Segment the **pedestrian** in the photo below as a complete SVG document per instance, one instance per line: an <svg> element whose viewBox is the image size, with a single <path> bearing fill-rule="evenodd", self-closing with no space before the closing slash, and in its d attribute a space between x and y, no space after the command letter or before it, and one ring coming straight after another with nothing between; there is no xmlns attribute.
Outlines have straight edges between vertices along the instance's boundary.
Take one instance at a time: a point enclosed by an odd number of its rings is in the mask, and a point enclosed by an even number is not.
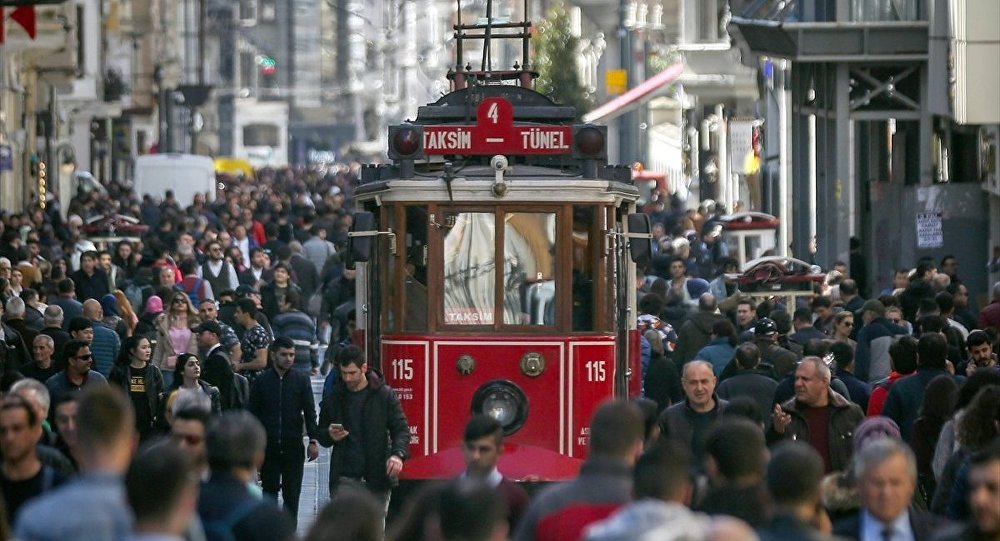
<svg viewBox="0 0 1000 541"><path fill-rule="evenodd" d="M173 376L173 382L166 392L164 397L167 401L171 395L180 389L200 393L206 397L211 405L211 410L213 414L221 413L221 399L219 389L205 381L201 379L202 371L202 363L197 355L190 353L184 353L178 356Z"/></svg>
<svg viewBox="0 0 1000 541"><path fill-rule="evenodd" d="M318 355L319 345L315 320L299 308L300 304L299 294L293 290L289 290L280 301L280 312L271 321L273 331L275 338L282 337L288 338L294 343L296 352L294 369L313 375L319 375L319 359Z"/></svg>
<svg viewBox="0 0 1000 541"><path fill-rule="evenodd" d="M822 505L820 486L824 472L824 460L812 446L800 441L788 441L780 444L774 450L767 468L766 483L773 506L773 515L766 526L758 530L761 541L834 541L828 533L833 529Z"/></svg>
<svg viewBox="0 0 1000 541"><path fill-rule="evenodd" d="M50 377L45 383L53 400L57 400L63 393L74 393L93 386L107 386L107 380L103 375L91 369L93 362L89 344L82 340L72 339L65 346L65 356L67 360L67 368Z"/></svg>
<svg viewBox="0 0 1000 541"><path fill-rule="evenodd" d="M888 438L881 438L860 448L854 458L853 470L862 507L860 511L844 518L834 524L834 533L849 539L857 540L880 539L886 541L906 540L929 541L934 530L941 524L933 515L912 508L911 503L917 487L917 469L916 460L910 448L900 441Z"/></svg>
<svg viewBox="0 0 1000 541"><path fill-rule="evenodd" d="M770 411L774 402L774 397L778 382L768 375L772 372L766 368L761 368L761 350L753 343L743 343L736 349L734 361L737 367L735 373L718 384L716 392L720 398L729 401L737 397L747 397L755 401L761 413Z"/></svg>
<svg viewBox="0 0 1000 541"><path fill-rule="evenodd" d="M527 509L530 500L526 491L518 484L504 476L497 467L497 463L503 451L503 430L501 424L492 417L484 415L474 415L466 424L463 440L463 453L465 464L465 470L460 477L482 480L491 488L501 494L505 505L509 531L514 531L521 517Z"/></svg>
<svg viewBox="0 0 1000 541"><path fill-rule="evenodd" d="M858 406L830 388L831 370L821 358L807 355L801 362L795 371L795 397L775 407L771 427L767 433L768 441L773 444L782 439L802 440L810 444L822 458L825 473L844 470L849 464L852 453L852 435L856 426L864 419L864 414Z"/></svg>
<svg viewBox="0 0 1000 541"><path fill-rule="evenodd" d="M763 431L757 424L745 419L726 417L712 427L706 439L704 466L710 485L709 489L695 508L712 516L725 515L738 518L755 527L764 526L768 515L766 490L764 482L767 459L767 449Z"/></svg>
<svg viewBox="0 0 1000 541"><path fill-rule="evenodd" d="M110 539L121 539L131 531L132 523L131 513L125 505L125 496L122 478L130 462L137 439L133 409L129 398L117 388L106 386L87 390L80 398L77 419L77 431L80 478L27 505L17 517L14 532L16 538L37 541L62 541L68 539L83 541L104 541Z"/></svg>
<svg viewBox="0 0 1000 541"><path fill-rule="evenodd" d="M241 344L242 357L239 362L234 363L234 371L243 375L252 382L259 373L267 367L268 359L268 350L272 340L271 335L256 318L258 311L255 301L251 298L240 298L237 302L234 318L237 325L244 329Z"/></svg>
<svg viewBox="0 0 1000 541"><path fill-rule="evenodd" d="M319 457L315 404L309 374L291 369L295 361L295 345L288 338L277 338L270 346L271 366L257 377L251 387L248 409L261 421L267 434L267 443L264 462L260 472L264 493L276 499L280 488L285 509L297 524L298 507L303 475L303 458L313 461ZM303 446L303 425L309 440L308 447Z"/></svg>
<svg viewBox="0 0 1000 541"><path fill-rule="evenodd" d="M727 364L732 360L738 340L735 329L728 320L720 320L713 324L709 343L695 354L694 360L708 361L711 365L715 376L721 375Z"/></svg>
<svg viewBox="0 0 1000 541"><path fill-rule="evenodd" d="M43 383L58 371L56 368L54 359L55 345L54 341L50 335L40 334L34 338L32 345L33 362L20 367L20 371L24 377L35 379Z"/></svg>
<svg viewBox="0 0 1000 541"><path fill-rule="evenodd" d="M682 385L685 395L685 400L666 409L660 416L661 437L670 438L684 445L693 454L695 467L699 469L703 454L704 440L713 423L721 417L729 401L721 399L714 393L717 381L710 363L696 360L685 365L683 369Z"/></svg>
<svg viewBox="0 0 1000 541"><path fill-rule="evenodd" d="M370 371L362 349L349 345L338 354L337 360L340 376L331 393L321 401L318 437L320 444L331 448L330 487L332 497L340 486L361 486L368 489L383 503L383 514L387 510L393 487L407 457L410 435L407 421L395 392L387 386L376 372Z"/></svg>
<svg viewBox="0 0 1000 541"><path fill-rule="evenodd" d="M207 458L211 474L207 482L202 484L198 500L198 514L204 528L206 541L221 541L229 539L236 541L292 541L295 537L295 526L288 514L278 509L270 499L263 500L250 489L257 486L254 480L255 474L264 461L266 434L264 428L253 415L245 411L226 412L211 420L208 429L206 443Z"/></svg>
<svg viewBox="0 0 1000 541"><path fill-rule="evenodd" d="M446 484L440 495L440 507L442 511L439 516L441 541L504 541L508 539L507 509L505 509L503 497L482 480L466 478L452 480Z"/></svg>
<svg viewBox="0 0 1000 541"><path fill-rule="evenodd" d="M153 355L152 364L161 370L164 375L165 384L168 388L172 386L175 369L177 365L179 355L183 353L197 354L196 338L190 329L200 324L200 319L187 294L180 291L174 291L170 297L171 301L169 307L155 319L156 341L157 346Z"/></svg>
<svg viewBox="0 0 1000 541"><path fill-rule="evenodd" d="M961 541L997 539L1000 535L1000 440L996 440L987 448L973 455L969 462L969 502L972 520L967 523L959 523L941 531L936 539L938 541Z"/></svg>
<svg viewBox="0 0 1000 541"><path fill-rule="evenodd" d="M855 354L856 376L862 380L871 383L887 378L891 369L889 350L894 342L909 334L908 330L900 325L890 322L886 317L886 308L879 300L870 300L865 302L861 309L860 313L863 324L857 334L857 346Z"/></svg>
<svg viewBox="0 0 1000 541"><path fill-rule="evenodd" d="M198 478L196 474L194 459L182 449L171 444L151 446L140 452L132 462L125 475L126 498L135 520L133 532L125 541L181 541L189 530L189 525L196 516L195 510L198 497Z"/></svg>
<svg viewBox="0 0 1000 541"><path fill-rule="evenodd" d="M698 351L710 342L713 324L724 317L718 313L717 299L711 294L706 292L699 297L697 310L691 314L690 318L680 326L678 333L678 345L674 355L676 366L681 367L693 358Z"/></svg>
<svg viewBox="0 0 1000 541"><path fill-rule="evenodd" d="M0 468L0 488L6 508L6 516L16 517L21 506L30 500L50 491L67 481L67 477L54 466L44 464L40 458L37 449L37 444L42 435L42 418L26 399L16 394L12 394L3 398L0 402L0 453L3 459Z"/></svg>
<svg viewBox="0 0 1000 541"><path fill-rule="evenodd" d="M123 389L131 399L135 412L136 427L141 441L145 441L155 434L160 423L160 401L164 390L163 377L158 368L149 363L152 353L152 347L147 337L133 336L127 338L108 378L108 382Z"/></svg>
<svg viewBox="0 0 1000 541"><path fill-rule="evenodd" d="M219 322L211 320L206 320L193 330L197 338L200 351L204 351L204 367L202 377L205 382L219 389L219 400L222 411L243 408L249 398L249 384L244 376L234 373L232 367L232 358L226 349L220 342L220 338L223 331Z"/></svg>
<svg viewBox="0 0 1000 541"><path fill-rule="evenodd" d="M832 357L835 368L834 376L844 384L848 391L849 396L845 397L859 406L863 411L867 411L871 388L869 384L854 375L855 366L854 351L850 345L844 342L835 342L830 345L830 352L827 358Z"/></svg>
<svg viewBox="0 0 1000 541"><path fill-rule="evenodd" d="M329 501L319 513L314 523L305 537L303 541L382 541L382 511L380 503L367 490L353 489L343 489L334 499ZM474 517L477 523L482 517ZM468 526L476 522L465 524Z"/></svg>
<svg viewBox="0 0 1000 541"><path fill-rule="evenodd" d="M917 368L914 374L895 383L888 393L882 415L891 418L899 425L904 441L910 442L913 426L924 398L926 388L932 379L940 375L949 375L946 366L948 348L946 340L942 334L935 332L923 334L918 341L917 350Z"/></svg>
<svg viewBox="0 0 1000 541"><path fill-rule="evenodd" d="M615 510L631 501L633 489L633 468L642 451L644 443L644 430L642 413L636 405L622 401L607 401L598 407L590 421L589 453L576 480L549 487L535 497L513 537L514 541L574 541L580 538L587 526L611 515Z"/></svg>

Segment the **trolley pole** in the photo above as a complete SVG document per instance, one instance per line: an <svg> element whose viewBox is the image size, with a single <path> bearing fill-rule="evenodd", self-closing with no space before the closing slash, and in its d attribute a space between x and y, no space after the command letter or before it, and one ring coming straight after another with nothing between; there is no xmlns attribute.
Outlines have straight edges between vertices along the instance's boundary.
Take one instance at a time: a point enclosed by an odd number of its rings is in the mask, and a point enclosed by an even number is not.
<svg viewBox="0 0 1000 541"><path fill-rule="evenodd" d="M619 58L620 68L626 72L626 92L632 85L633 73L631 67L631 51L630 34L627 24L627 0L619 0L619 22L618 33L620 54ZM619 117L618 121L619 141L619 156L618 163L630 165L633 160L632 130L635 112L627 112Z"/></svg>

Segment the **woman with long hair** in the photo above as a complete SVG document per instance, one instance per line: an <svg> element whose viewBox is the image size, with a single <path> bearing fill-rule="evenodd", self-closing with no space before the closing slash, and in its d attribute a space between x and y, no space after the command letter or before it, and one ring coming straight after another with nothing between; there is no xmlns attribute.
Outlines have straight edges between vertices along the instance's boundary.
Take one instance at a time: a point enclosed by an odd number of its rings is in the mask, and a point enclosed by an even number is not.
<svg viewBox="0 0 1000 541"><path fill-rule="evenodd" d="M200 323L198 313L193 307L187 294L181 291L175 291L171 297L170 305L156 318L155 324L157 339L157 344L152 363L164 372L166 384L170 387L177 362L178 355L185 353L197 353L196 337L191 329Z"/></svg>
<svg viewBox="0 0 1000 541"><path fill-rule="evenodd" d="M218 388L209 384L201 379L202 370L200 358L196 354L188 353L183 353L178 356L173 375L173 382L167 394L167 398L179 389L188 389L202 391L211 400L211 410L213 414L221 413L221 407L220 392Z"/></svg>
<svg viewBox="0 0 1000 541"><path fill-rule="evenodd" d="M110 372L108 379L110 383L121 386L132 400L136 414L135 420L141 441L154 434L158 423L159 406L164 387L164 379L160 370L149 362L152 356L152 346L147 338L140 336L130 336L124 341L118 357Z"/></svg>
<svg viewBox="0 0 1000 541"><path fill-rule="evenodd" d="M910 443L917 461L918 475L918 489L928 503L935 491L936 485L932 467L936 447L943 426L953 415L958 393L958 386L951 375L943 374L932 379L927 386L918 418L914 422Z"/></svg>
<svg viewBox="0 0 1000 541"><path fill-rule="evenodd" d="M131 336L134 332L138 322L138 318L128 298L121 289L117 289L112 293L117 301L117 307L119 315L125 323L126 327L126 336Z"/></svg>

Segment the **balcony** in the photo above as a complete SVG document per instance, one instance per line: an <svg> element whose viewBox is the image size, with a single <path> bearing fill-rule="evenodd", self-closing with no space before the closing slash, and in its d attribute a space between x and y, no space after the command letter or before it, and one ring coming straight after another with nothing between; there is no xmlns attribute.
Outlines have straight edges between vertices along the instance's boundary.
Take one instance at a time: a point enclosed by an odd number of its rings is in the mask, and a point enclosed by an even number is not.
<svg viewBox="0 0 1000 541"><path fill-rule="evenodd" d="M929 28L923 3L918 0L854 0L848 3L848 12L837 18L834 2L789 0L757 0L752 2L734 3L734 15L729 26L730 33L742 39L754 53L788 59L798 62L898 61L926 61L929 53Z"/></svg>

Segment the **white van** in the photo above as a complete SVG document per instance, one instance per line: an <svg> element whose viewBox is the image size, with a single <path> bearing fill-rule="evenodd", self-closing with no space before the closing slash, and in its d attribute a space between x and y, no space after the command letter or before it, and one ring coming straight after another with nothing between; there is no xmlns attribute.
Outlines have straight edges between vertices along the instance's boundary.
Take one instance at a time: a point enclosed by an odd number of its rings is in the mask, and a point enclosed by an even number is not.
<svg viewBox="0 0 1000 541"><path fill-rule="evenodd" d="M210 202L216 199L216 181L214 163L210 157L197 155L171 153L147 155L136 157L133 182L135 191L140 198L147 194L162 201L167 190L173 190L176 199L181 206L185 207L192 204L195 193L201 193L206 196L205 201Z"/></svg>

